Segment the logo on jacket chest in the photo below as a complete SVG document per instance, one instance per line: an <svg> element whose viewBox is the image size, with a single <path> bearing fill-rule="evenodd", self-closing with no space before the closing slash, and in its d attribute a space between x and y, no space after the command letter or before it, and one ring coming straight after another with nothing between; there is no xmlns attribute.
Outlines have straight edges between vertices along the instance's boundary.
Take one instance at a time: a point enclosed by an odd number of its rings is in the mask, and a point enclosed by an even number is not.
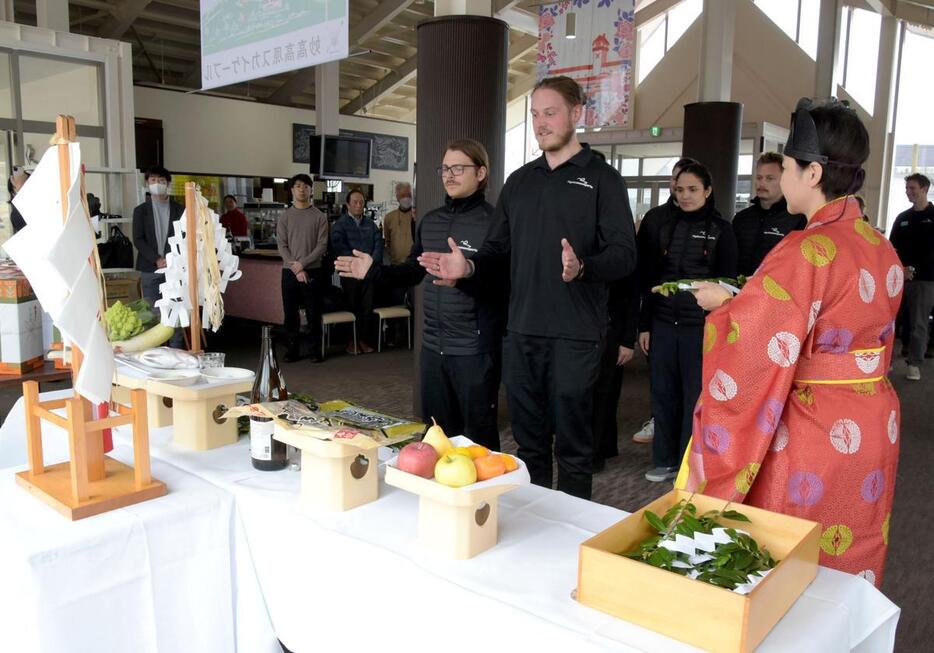
<svg viewBox="0 0 934 653"><path fill-rule="evenodd" d="M458 242L458 246L460 250L472 252L477 252L477 248L471 245L468 239L463 239Z"/></svg>
<svg viewBox="0 0 934 653"><path fill-rule="evenodd" d="M594 188L587 179L583 177L580 177L576 179L567 180L567 183L570 184L584 187L593 190Z"/></svg>

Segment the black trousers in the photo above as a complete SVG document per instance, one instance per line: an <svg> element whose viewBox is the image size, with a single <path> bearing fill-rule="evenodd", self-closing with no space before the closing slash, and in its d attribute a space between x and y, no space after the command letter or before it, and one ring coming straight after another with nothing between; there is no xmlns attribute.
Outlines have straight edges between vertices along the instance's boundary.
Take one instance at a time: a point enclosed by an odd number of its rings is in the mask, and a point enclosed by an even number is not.
<svg viewBox="0 0 934 653"><path fill-rule="evenodd" d="M617 411L623 380L623 367L616 365L620 343L617 333L611 329L608 333L601 358L598 375L594 390L593 426L594 438L594 462L618 456L618 436Z"/></svg>
<svg viewBox="0 0 934 653"><path fill-rule="evenodd" d="M653 461L655 466L666 467L679 467L691 435L693 412L701 390L703 326L680 326L655 320L652 325L650 344L650 390L652 413L655 420L655 432L653 440Z"/></svg>
<svg viewBox="0 0 934 653"><path fill-rule="evenodd" d="M323 298L322 280L317 270L305 270L308 277L308 283L299 282L294 273L289 269L283 268L282 273L282 280L281 284L284 316L284 328L290 347L298 345L300 338L300 320L299 311L303 309L310 329L312 346L316 348L320 347L321 333L322 298Z"/></svg>
<svg viewBox="0 0 934 653"><path fill-rule="evenodd" d="M518 455L527 464L533 484L551 488L553 479L552 444L558 468L558 490L589 500L592 490L593 452L593 395L602 348L601 343L522 335L510 332L504 340L503 369L514 437L518 445Z"/></svg>
<svg viewBox="0 0 934 653"><path fill-rule="evenodd" d="M371 338L375 332L373 311L375 304L375 284L369 280L361 280L342 277L340 280L348 310L354 313L356 320L356 326L358 338L365 341L376 342Z"/></svg>
<svg viewBox="0 0 934 653"><path fill-rule="evenodd" d="M433 417L449 435L463 434L475 442L494 451L500 451L500 440L497 426L498 396L501 373L501 367L498 353L457 356L442 355L422 347L420 361L421 389L421 402L424 421L430 426Z"/></svg>

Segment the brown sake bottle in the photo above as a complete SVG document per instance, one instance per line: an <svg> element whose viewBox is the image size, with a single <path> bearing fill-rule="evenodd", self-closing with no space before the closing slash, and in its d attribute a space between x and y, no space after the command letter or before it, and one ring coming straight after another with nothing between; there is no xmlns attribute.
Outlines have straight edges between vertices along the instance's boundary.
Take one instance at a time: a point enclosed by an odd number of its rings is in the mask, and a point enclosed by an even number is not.
<svg viewBox="0 0 934 653"><path fill-rule="evenodd" d="M263 325L261 351L251 395L251 403L261 403L287 400L286 384L278 365L271 337L271 325ZM251 461L254 468L264 471L275 471L285 469L288 463L286 444L273 439L274 423L271 418L250 417L250 445Z"/></svg>

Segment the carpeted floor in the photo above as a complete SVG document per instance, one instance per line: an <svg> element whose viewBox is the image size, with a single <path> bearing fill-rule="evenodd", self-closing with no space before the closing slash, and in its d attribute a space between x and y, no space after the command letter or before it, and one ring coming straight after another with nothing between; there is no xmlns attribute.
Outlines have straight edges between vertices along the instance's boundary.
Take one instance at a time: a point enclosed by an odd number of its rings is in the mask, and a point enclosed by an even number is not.
<svg viewBox="0 0 934 653"><path fill-rule="evenodd" d="M934 386L934 361L927 364L922 383L904 381L904 362L897 362L892 377L902 403L901 456L891 530L890 546L883 592L903 610L896 639L896 651L930 651L934 637L934 621L929 617L934 607L930 589L934 575L934 524L927 521L934 516L930 502L932 490L930 466L934 459L934 410L931 397ZM341 398L396 415L412 417L413 354L408 349L389 349L381 353L354 357L346 355L336 336L327 361L317 365L305 360L281 366L289 389L308 393L319 399ZM650 463L650 446L633 444L631 436L649 416L648 372L645 360L639 355L627 366L619 409L619 457L609 460L605 470L595 476L593 501L632 511L667 491L671 485L650 483L642 477ZM259 327L230 320L219 335L213 337L208 349L227 352L227 365L254 369L259 353ZM515 452L503 396L499 418L504 451ZM21 393L17 390L4 390L0 392L0 413L4 416ZM46 384L43 391L67 386L60 384Z"/></svg>

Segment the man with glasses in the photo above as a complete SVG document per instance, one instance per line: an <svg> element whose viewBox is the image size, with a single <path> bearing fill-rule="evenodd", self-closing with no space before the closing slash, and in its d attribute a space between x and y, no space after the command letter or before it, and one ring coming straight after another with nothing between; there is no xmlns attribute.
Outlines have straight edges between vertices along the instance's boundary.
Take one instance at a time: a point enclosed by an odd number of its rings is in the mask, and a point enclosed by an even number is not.
<svg viewBox="0 0 934 653"><path fill-rule="evenodd" d="M444 205L426 214L418 224L413 245L406 260L399 265L381 266L380 260L360 251L336 259L335 267L344 278L376 280L395 286L408 287L422 282L424 320L420 372L422 416L425 422L435 419L448 433L465 435L474 441L493 450L499 450L499 435L497 427L497 401L500 378L500 350L505 311L505 286L500 279L483 288L474 280L444 282L421 267L417 261L423 252L448 252L451 239L466 258L472 257L483 244L492 221L493 207L484 200L490 166L486 149L477 140L455 140L449 145L437 170L446 192Z"/></svg>
<svg viewBox="0 0 934 653"><path fill-rule="evenodd" d="M552 487L552 443L558 468L558 489L583 498L591 497L594 447L592 423L594 389L607 325L608 283L633 273L636 253L633 223L626 187L619 173L578 142L575 129L583 113L584 95L577 82L565 76L540 80L533 91L531 110L534 131L543 155L511 174L500 194L491 230L481 250L468 260L456 242L449 239L449 253L425 252L419 261L429 273L449 281L464 279L482 283L511 283L507 335L503 345L503 375L507 390L513 433L534 484ZM509 276L503 270L508 262Z"/></svg>

